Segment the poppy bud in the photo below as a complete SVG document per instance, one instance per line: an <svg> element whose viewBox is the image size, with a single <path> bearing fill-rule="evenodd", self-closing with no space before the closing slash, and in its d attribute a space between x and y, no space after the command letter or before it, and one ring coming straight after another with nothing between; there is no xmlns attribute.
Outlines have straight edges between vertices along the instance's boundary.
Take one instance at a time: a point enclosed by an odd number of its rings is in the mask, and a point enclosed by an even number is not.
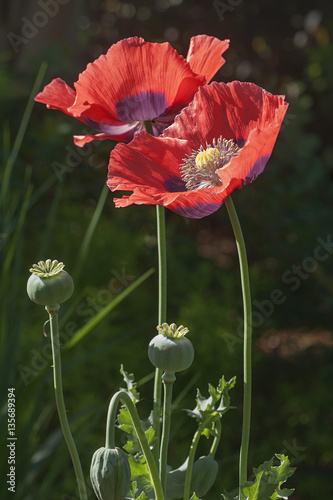
<svg viewBox="0 0 333 500"><path fill-rule="evenodd" d="M101 447L93 454L90 472L90 476L93 488L98 500L124 500L130 489L131 483L131 474L130 467L126 453L121 448L109 448Z"/></svg>

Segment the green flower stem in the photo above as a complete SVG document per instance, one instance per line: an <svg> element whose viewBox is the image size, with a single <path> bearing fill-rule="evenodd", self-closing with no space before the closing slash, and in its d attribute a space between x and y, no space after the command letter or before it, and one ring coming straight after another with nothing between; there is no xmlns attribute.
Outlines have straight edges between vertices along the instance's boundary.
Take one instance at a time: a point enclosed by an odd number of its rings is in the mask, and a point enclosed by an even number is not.
<svg viewBox="0 0 333 500"><path fill-rule="evenodd" d="M249 441L250 435L251 413L252 374L252 320L251 297L248 264L245 244L242 231L232 198L228 197L225 203L233 229L236 241L239 259L243 299L244 317L244 347L243 351L244 363L244 384L243 407L243 416L242 433L239 463L239 500L245 499L241 487L247 480L247 468Z"/></svg>
<svg viewBox="0 0 333 500"><path fill-rule="evenodd" d="M61 365L61 360L59 336L58 321L58 315L59 305L57 309L53 306L46 306L50 320L50 329L52 352L55 396L58 413L61 426L66 443L68 447L74 468L78 487L80 500L87 500L87 495L83 473L78 453L72 436L67 418L63 395Z"/></svg>
<svg viewBox="0 0 333 500"><path fill-rule="evenodd" d="M190 448L186 473L184 487L184 493L183 500L190 500L192 471L197 448L202 432L207 425L211 417L209 417L202 422L198 427L198 428L194 435Z"/></svg>
<svg viewBox="0 0 333 500"><path fill-rule="evenodd" d="M173 385L175 378L174 374L172 374L167 377L165 377L166 374L163 375L164 394L163 417L163 421L161 443L160 454L159 471L162 487L164 494L166 493L167 471L167 460L169 440L170 435L171 419L171 413L172 391Z"/></svg>
<svg viewBox="0 0 333 500"><path fill-rule="evenodd" d="M214 458L215 455L220 441L221 435L221 422L222 421L218 420L215 422L216 428L216 433L211 447L208 455L207 456L211 458Z"/></svg>
<svg viewBox="0 0 333 500"><path fill-rule="evenodd" d="M158 252L159 280L159 285L158 320L158 324L160 325L166 321L167 286L167 268L166 247L165 224L165 212L164 207L156 204L157 228ZM153 400L153 428L155 432L156 442L153 452L156 463L157 463L159 457L160 439L160 422L161 408L162 386L162 377L163 371L157 368L156 367L155 374ZM146 131L154 136L151 121L144 121Z"/></svg>
<svg viewBox="0 0 333 500"><path fill-rule="evenodd" d="M160 325L166 321L167 284L167 268L166 247L165 224L165 211L163 206L156 205L157 225L158 253L159 277L159 292L158 315L158 324ZM156 443L153 451L156 462L157 462L159 455L160 431L161 400L162 394L162 370L158 368L155 368L153 416L153 428L155 432L156 439Z"/></svg>
<svg viewBox="0 0 333 500"><path fill-rule="evenodd" d="M112 398L109 405L107 418L106 437L106 448L115 448L115 427L114 423L117 417L117 411L119 403L120 402L125 405L130 414L131 419L147 463L152 483L154 488L156 500L164 500L164 496L163 491L159 477L157 467L145 434L143 428L142 430L141 422L134 404L129 395L124 391L118 391Z"/></svg>

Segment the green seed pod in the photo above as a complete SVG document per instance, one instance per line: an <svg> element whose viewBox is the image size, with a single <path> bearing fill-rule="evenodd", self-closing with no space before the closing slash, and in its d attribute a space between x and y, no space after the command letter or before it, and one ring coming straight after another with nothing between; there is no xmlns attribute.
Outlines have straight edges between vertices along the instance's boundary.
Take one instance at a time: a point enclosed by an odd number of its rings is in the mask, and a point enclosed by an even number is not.
<svg viewBox="0 0 333 500"><path fill-rule="evenodd" d="M131 474L130 467L126 453L121 449L117 447L113 449L102 447L95 452L92 458L90 472L90 476L93 488L96 495L99 500L124 500L130 489L131 483Z"/></svg>
<svg viewBox="0 0 333 500"><path fill-rule="evenodd" d="M200 498L206 494L210 489L213 485L216 479L218 471L218 463L214 459L210 457L203 456L194 462L193 466L191 484L191 490Z"/></svg>
<svg viewBox="0 0 333 500"><path fill-rule="evenodd" d="M30 270L32 273L28 280L27 287L27 292L30 299L36 303L44 306L60 304L70 298L74 289L74 285L72 277L67 272L63 270L64 265L56 260L52 261L49 258L46 262L41 261L36 265L35 263Z"/></svg>
<svg viewBox="0 0 333 500"><path fill-rule="evenodd" d="M154 337L149 344L148 352L148 356L152 364L156 367L166 372L175 373L187 369L191 365L194 358L194 349L192 344L184 335L188 332L187 328L181 327L177 328L175 324L168 325L164 322L163 326L157 327L161 333Z"/></svg>

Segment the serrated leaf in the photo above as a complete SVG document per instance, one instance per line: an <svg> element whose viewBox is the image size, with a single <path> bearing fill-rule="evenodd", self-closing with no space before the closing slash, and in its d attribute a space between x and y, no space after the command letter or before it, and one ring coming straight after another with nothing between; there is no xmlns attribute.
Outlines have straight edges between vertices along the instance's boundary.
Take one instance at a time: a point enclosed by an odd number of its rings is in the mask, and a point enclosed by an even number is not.
<svg viewBox="0 0 333 500"><path fill-rule="evenodd" d="M133 440L128 439L126 444L123 447L124 450L129 454L134 454L137 450L135 448Z"/></svg>
<svg viewBox="0 0 333 500"><path fill-rule="evenodd" d="M283 455L275 455L280 460L280 464L276 466L273 465L274 456L271 460L265 462L256 469L254 469L255 481L246 483L242 488L245 496L248 500L270 500L287 499L294 490L292 489L286 489L281 490L281 486L294 472L296 468L290 467L290 462L288 457Z"/></svg>
<svg viewBox="0 0 333 500"><path fill-rule="evenodd" d="M133 454L137 453L141 454L142 452L140 444L134 427L132 421L130 414L125 406L120 409L118 416L118 426L121 430L127 434L127 443L123 447L127 453ZM150 446L153 446L155 439L155 433L150 423L150 419L144 421L140 421L143 429L146 435L146 437Z"/></svg>
<svg viewBox="0 0 333 500"><path fill-rule="evenodd" d="M153 491L153 486L152 486L148 467L143 457L138 459L137 457L135 458L132 454L128 458L131 471L131 479L136 481L136 495L140 494L144 492L149 495L150 492Z"/></svg>
<svg viewBox="0 0 333 500"><path fill-rule="evenodd" d="M290 466L290 461L288 457L282 454L277 454L275 455L280 461L281 462L279 466L273 466L272 469L272 477L274 474L274 479L277 483L279 480L282 484L284 482L295 472L296 468Z"/></svg>
<svg viewBox="0 0 333 500"><path fill-rule="evenodd" d="M137 384L135 381L134 375L133 374L129 374L124 370L123 365L121 365L120 372L122 375L127 387L127 391L133 402L135 405L140 399L140 395L138 391L137 390Z"/></svg>
<svg viewBox="0 0 333 500"><path fill-rule="evenodd" d="M124 408L121 408L118 414L118 427L125 432L129 434L133 432L133 424L129 413L126 407L122 407Z"/></svg>
<svg viewBox="0 0 333 500"><path fill-rule="evenodd" d="M279 490L279 492L274 493L271 498L274 500L279 499L288 500L288 497L296 490L292 489L288 489L286 488L282 490Z"/></svg>
<svg viewBox="0 0 333 500"><path fill-rule="evenodd" d="M140 495L135 499L138 500L148 500L148 498L143 490Z"/></svg>
<svg viewBox="0 0 333 500"><path fill-rule="evenodd" d="M235 495L229 492L225 491L224 491L223 495L222 493L223 500L236 500L238 499L238 495Z"/></svg>
<svg viewBox="0 0 333 500"><path fill-rule="evenodd" d="M202 417L199 411L199 410L196 409L192 411L193 410L185 409L186 413L190 416L194 418L198 421L201 421L202 419Z"/></svg>
<svg viewBox="0 0 333 500"><path fill-rule="evenodd" d="M211 396L210 398L211 400L211 405L213 405L220 399L220 395L219 386L215 389L211 384L209 384L208 389Z"/></svg>
<svg viewBox="0 0 333 500"><path fill-rule="evenodd" d="M133 500L136 496L135 491L136 493L137 482L135 481L131 481L131 486L129 494L130 494L131 498L133 498Z"/></svg>
<svg viewBox="0 0 333 500"><path fill-rule="evenodd" d="M235 384L236 380L235 376L227 382L223 376L220 380L218 385L215 389L210 383L208 387L209 396L206 398L202 396L199 390L197 390L196 407L192 410L185 410L188 415L196 419L199 424L207 419L208 424L207 428L210 435L212 435L214 421L220 419L225 412L231 409L229 391ZM203 435L207 435L206 431Z"/></svg>
<svg viewBox="0 0 333 500"><path fill-rule="evenodd" d="M152 426L150 426L145 432L146 437L149 445L153 445L155 441L155 432Z"/></svg>

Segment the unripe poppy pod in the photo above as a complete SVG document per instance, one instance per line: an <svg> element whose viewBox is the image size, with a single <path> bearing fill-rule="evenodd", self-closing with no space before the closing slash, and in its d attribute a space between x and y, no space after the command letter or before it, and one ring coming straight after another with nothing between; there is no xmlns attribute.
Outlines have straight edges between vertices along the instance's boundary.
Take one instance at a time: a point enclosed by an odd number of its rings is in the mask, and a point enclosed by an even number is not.
<svg viewBox="0 0 333 500"><path fill-rule="evenodd" d="M126 453L121 448L109 448L101 447L93 455L90 471L90 476L93 488L98 500L124 500L130 489L131 483L131 474L130 467Z"/></svg>
<svg viewBox="0 0 333 500"><path fill-rule="evenodd" d="M166 372L173 373L185 370L192 364L194 357L194 349L191 341L184 337L188 330L182 326L177 329L175 324L169 325L165 324L158 328L161 333L160 333L151 340L148 350L148 357L154 366Z"/></svg>
<svg viewBox="0 0 333 500"><path fill-rule="evenodd" d="M28 280L27 287L27 292L30 299L36 303L44 306L60 304L70 298L74 290L74 285L72 277L67 272L63 270L64 265L55 260L51 261L49 258L46 262L40 261L37 266L35 263L30 270L32 273Z"/></svg>

